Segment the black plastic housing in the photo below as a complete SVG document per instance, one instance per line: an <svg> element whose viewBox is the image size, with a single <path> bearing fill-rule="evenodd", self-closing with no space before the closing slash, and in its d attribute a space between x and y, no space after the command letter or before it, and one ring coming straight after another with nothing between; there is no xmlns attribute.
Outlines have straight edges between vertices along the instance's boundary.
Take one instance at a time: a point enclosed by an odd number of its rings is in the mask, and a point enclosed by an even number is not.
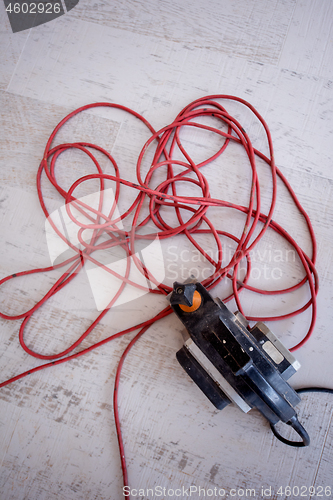
<svg viewBox="0 0 333 500"><path fill-rule="evenodd" d="M288 350L279 342L265 325L260 322L249 330L246 320L240 314L234 315L221 301L216 302L201 283L192 281L188 283L174 283L174 290L170 297L171 306L184 325L195 346L191 347L192 343L188 341L176 355L180 364L216 407L222 409L232 401L242 400L249 409L255 407L274 425L279 421L287 422L297 416L294 407L302 400L286 380L296 371L298 364ZM201 303L196 310L188 311L182 305L189 307L192 303L193 295L195 290L201 294ZM214 373L215 369L221 374L229 390L221 387ZM233 392L238 398L232 396Z"/></svg>

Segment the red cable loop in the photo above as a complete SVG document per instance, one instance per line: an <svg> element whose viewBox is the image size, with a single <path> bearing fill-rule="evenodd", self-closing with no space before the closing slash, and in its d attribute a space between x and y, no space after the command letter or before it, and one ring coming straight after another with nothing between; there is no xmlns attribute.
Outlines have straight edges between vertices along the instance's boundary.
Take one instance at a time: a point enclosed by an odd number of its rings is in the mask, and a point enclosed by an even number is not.
<svg viewBox="0 0 333 500"><path fill-rule="evenodd" d="M318 277L315 267L317 249L314 232L309 218L283 174L276 168L271 137L267 124L253 106L240 98L226 95L205 96L191 103L180 112L173 123L156 132L146 119L134 111L124 106L110 103L93 103L77 109L68 115L56 126L47 143L37 175L37 191L41 206L52 227L77 255L60 264L41 269L35 269L7 276L0 281L0 285L16 277L53 270L65 266L70 266L36 305L24 313L14 316L0 313L1 318L15 320L23 319L19 333L21 347L32 356L49 362L13 377L1 383L3 387L32 373L80 356L112 340L135 330L140 330L127 346L120 359L115 379L114 394L114 412L124 483L128 487L127 471L118 410L118 392L121 370L126 356L133 345L153 323L171 313L171 308L167 307L151 319L115 334L81 351L71 354L90 333L116 301L127 283L152 293L167 294L172 290L169 285L158 282L135 253L136 241L143 240L163 239L177 235L185 237L215 269L212 275L201 282L210 290L226 277L232 280L233 293L224 299L225 302L234 298L240 311L251 321L269 321L290 318L311 307L312 316L309 330L302 340L290 350L294 351L308 340L314 328L316 317L316 297L318 290ZM70 282L83 267L87 260L109 272L121 280L121 285L108 305L77 340L58 354L44 355L35 352L26 345L24 338L24 329L30 318L47 300ZM117 108L133 115L146 125L151 135L139 154L136 167L137 183L122 179L116 161L107 151L96 145L84 142L63 144L50 148L57 133L65 123L80 112L97 107ZM250 252L264 235L268 227L286 240L296 251L304 269L305 277L297 284L285 289L270 291L255 288L249 284L251 268ZM230 142L238 143L246 152L252 172L252 179L248 205L242 206L211 197L208 182L203 174L203 168L222 154ZM244 313L240 299L241 289L247 289L254 293L270 295L289 294L307 284L310 290L310 298L306 304L291 312L277 317L249 317ZM272 219L277 193L277 175L286 187L299 211L305 219L312 244L312 256L308 256L288 233ZM57 182L55 174L57 160L61 154L72 148L77 149L89 156L98 171L76 180L67 192ZM83 250L76 247L56 226L45 205L41 184L42 172L64 199L68 217L79 227L77 236ZM234 100L247 107L261 123L265 131L269 149L269 158L254 148L248 135L241 125L217 100ZM196 164L182 144L181 136L183 127L194 127L219 135L224 141L221 147L206 160ZM238 236L216 229L209 218L209 206L232 208L245 214L244 230ZM124 277L103 265L91 255L97 250L106 249L120 246L128 256ZM265 161L270 169L272 180L272 193L268 215L260 212L260 185L256 167L256 156ZM74 196L75 188L92 179L98 179L100 186L98 208L94 209ZM136 199L118 218L114 216L122 184L137 190ZM216 262L194 238L195 234L210 234L214 237L218 256ZM106 179L115 183L114 202L108 214L102 213L104 188ZM155 289L145 287L129 279L131 258L140 272L155 285ZM223 267L221 237L231 239L236 242L237 247L229 263ZM178 182L195 184L201 191L201 196L181 196L176 193ZM105 175L93 154L94 149L109 159L114 169L114 175ZM143 159L146 151L155 142L156 147L152 163L143 180L141 172ZM161 212L163 206L175 209L179 226L172 227L166 223ZM166 177L156 188L151 186L153 174L163 167L166 169ZM211 117L225 126L227 131L197 122L202 117ZM240 282L237 278L238 265L245 257L247 265L245 278ZM157 231L143 236L138 231L152 221ZM131 229L127 232L118 224L129 216L133 217ZM82 224L71 212L72 206L90 222ZM89 243L84 240L83 232L87 229L93 229ZM173 156L177 149L182 153L184 161L176 160ZM149 197L148 213L142 214L144 202ZM263 227L251 241L259 222ZM180 173L174 174L174 166L184 169ZM98 242L102 235L110 237L107 241ZM189 214L188 220L184 222L183 215L185 211ZM143 221L139 222L139 217L144 215ZM208 228L201 228L204 223Z"/></svg>

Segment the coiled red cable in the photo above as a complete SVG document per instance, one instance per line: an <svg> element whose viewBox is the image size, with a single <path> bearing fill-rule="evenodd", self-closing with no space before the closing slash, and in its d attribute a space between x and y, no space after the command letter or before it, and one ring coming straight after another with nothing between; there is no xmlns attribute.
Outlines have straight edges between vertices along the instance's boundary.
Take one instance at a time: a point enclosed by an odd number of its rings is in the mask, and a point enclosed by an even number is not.
<svg viewBox="0 0 333 500"><path fill-rule="evenodd" d="M1 318L13 320L23 319L19 332L19 340L23 349L31 355L48 362L0 383L2 387L39 370L61 363L82 355L113 339L136 330L140 330L126 348L119 362L114 384L114 413L122 466L124 485L128 486L128 479L118 411L118 389L121 370L125 358L132 346L151 325L171 312L170 306L165 308L151 319L115 334L85 349L71 354L90 333L120 296L126 284L145 288L129 279L130 267L134 263L139 270L154 286L146 289L147 292L167 295L172 289L166 284L157 282L152 273L136 255L136 243L140 240L164 239L178 235L187 238L214 268L214 272L201 283L210 290L226 277L232 280L233 293L223 300L235 299L240 311L246 316L241 305L240 292L244 289L261 294L288 294L306 285L310 289L310 298L307 303L292 312L276 317L246 317L250 321L269 321L289 318L311 308L312 316L308 332L292 351L304 345L313 331L316 318L316 295L318 291L318 277L315 269L316 255L316 241L311 223L289 183L275 165L271 135L265 122L252 105L237 97L225 95L215 95L201 98L186 106L171 124L156 132L144 117L124 106L111 103L95 103L84 106L72 112L57 125L47 143L37 175L37 188L39 200L45 215L58 235L76 252L75 256L58 265L13 274L2 279L0 285L16 277L57 269L64 266L68 268L38 303L25 313L14 316L0 313ZM24 329L32 315L51 297L72 281L87 261L115 275L122 283L108 305L74 343L57 354L43 355L34 351L25 344ZM137 182L131 182L121 177L116 161L106 150L96 145L84 142L63 144L51 147L56 135L64 124L77 114L89 109L103 106L120 109L133 115L144 123L152 134L138 156L136 168ZM271 291L262 290L249 285L251 266L250 253L269 228L285 239L295 249L304 268L304 278L297 284L288 288ZM242 206L211 197L208 182L204 175L204 168L223 153L230 142L238 143L246 152L251 170L252 179L248 206ZM277 193L277 176L283 182L307 225L312 245L312 255L308 256L282 226L272 219ZM78 227L77 237L82 246L80 250L63 235L53 222L44 202L41 181L43 171L56 190L64 199L68 216ZM55 173L57 160L62 153L72 148L80 150L92 160L97 172L78 178L67 192L57 182ZM219 135L223 140L222 146L203 162L196 163L183 146L181 138L183 127L195 127ZM250 110L261 123L266 134L269 151L268 157L253 147L249 136L238 121L220 104L231 100L236 101ZM240 235L231 234L214 227L209 218L209 207L226 207L244 213L244 228ZM122 277L94 258L93 253L97 250L105 250L117 246L122 248L129 258L125 273ZM256 167L256 157L265 161L272 177L272 192L268 214L261 213L260 185ZM100 194L98 210L88 206L75 196L76 187L92 179L99 179ZM115 213L122 184L138 191L133 203L117 218ZM214 237L218 256L215 261L195 239L195 235L209 234ZM105 181L112 181L114 188L114 202L108 215L102 212ZM237 248L228 264L223 266L222 238L235 240ZM105 175L94 155L95 150L109 158L114 170L114 175ZM201 189L201 197L179 195L179 184L190 183ZM156 144L153 161L146 175L142 175L142 163L147 149ZM174 210L178 221L177 227L172 227L163 219L162 206ZM165 179L156 186L152 185L153 173L164 168ZM239 266L244 257L247 263L246 276L242 281L237 280ZM153 223L157 231L142 235L139 231L149 223ZM86 217L90 223L81 223L72 213L73 207ZM125 231L119 223L128 217L132 217L131 230ZM82 234L87 228L93 231L88 243ZM175 153L181 151L183 158L182 162L175 158ZM210 117L214 119L210 125L205 124ZM221 124L222 128L216 127L216 119ZM144 203L148 198L149 202L148 210ZM190 216L184 221L184 213Z"/></svg>

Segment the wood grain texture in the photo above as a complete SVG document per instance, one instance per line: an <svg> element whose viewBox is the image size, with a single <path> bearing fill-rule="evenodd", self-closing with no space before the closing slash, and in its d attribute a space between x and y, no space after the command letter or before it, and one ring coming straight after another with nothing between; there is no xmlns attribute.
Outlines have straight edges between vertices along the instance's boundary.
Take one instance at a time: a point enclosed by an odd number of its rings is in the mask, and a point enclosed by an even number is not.
<svg viewBox="0 0 333 500"><path fill-rule="evenodd" d="M269 1L257 2L253 1L226 2L222 5L218 0L211 0L207 2L200 0L193 2L188 0L173 4L168 1L162 1L157 3L153 0L143 3L135 0L106 4L102 2L96 2L92 4L88 1L81 1L79 7L70 13L73 17L123 30L164 39L183 44L187 47L215 49L236 56L240 56L250 60L271 63L277 63L295 6L295 1L278 1L273 4Z"/></svg>
<svg viewBox="0 0 333 500"><path fill-rule="evenodd" d="M71 112L73 108L51 105L35 99L29 99L3 92L0 95L0 126L3 131L0 140L5 168L1 174L3 185L22 188L36 193L36 174L43 155L46 143L54 128L62 118ZM111 152L120 124L115 121L92 115L89 111L71 119L57 135L53 143L55 145L67 142L70 135L72 142L80 141L93 142L97 137L99 146ZM96 170L90 159L76 151L68 151L60 158L59 171L64 187L69 188L76 178ZM109 160L97 153L97 157L101 164L102 169L111 168ZM46 196L52 198L58 195L53 187L46 192Z"/></svg>
<svg viewBox="0 0 333 500"><path fill-rule="evenodd" d="M0 208L1 244L0 276L50 263L43 216L35 189L35 176L47 139L58 121L77 106L96 101L120 102L142 113L157 130L171 121L185 104L203 95L217 93L237 95L251 102L265 118L272 132L277 164L285 174L311 218L318 241L318 266L320 289L315 336L296 354L303 367L291 380L293 386L315 385L330 386L333 378L331 327L333 321L332 168L333 147L332 78L332 4L331 0L251 1L147 1L91 2L80 0L78 6L61 18L25 32L12 35L2 2L0 6L0 149ZM173 315L155 324L133 348L125 362L120 384L120 411L131 487L148 489L157 486L175 489L195 485L205 488L255 488L257 499L285 500L290 496L277 494L279 486L332 486L332 398L328 395L305 394L298 410L313 442L308 449L291 449L276 440L258 411L245 415L232 405L221 412L214 409L178 364L174 355L182 344L182 327ZM112 412L113 384L117 363L130 338L120 338L83 357L23 379L0 391L0 498L6 500L106 500L122 498L122 479ZM44 353L56 353L73 342L98 315L87 275L83 273L39 311L27 326L25 338L29 346ZM124 177L134 181L136 157L150 134L139 121L119 111L101 108L72 119L56 138L57 143L80 140L95 142L112 153ZM248 202L250 174L246 158L235 145L228 147L226 154L203 172L210 182L212 194L237 203ZM83 348L120 330L150 318L165 305L165 297L144 297L112 309L84 342ZM61 274L55 273L18 279L0 288L1 309L11 314L30 308ZM254 281L271 289L296 283L303 275L298 260L274 233L269 232L252 257L258 272L266 262L273 270L276 247L283 250L282 279ZM18 340L19 322L0 321L1 381L41 363L21 350ZM207 265L182 238L175 238L163 247L168 285L177 277L186 278L192 268L207 273ZM275 216L308 253L311 247L304 221L296 211L285 188L279 183ZM258 302L251 292L244 292L244 308L248 314L281 313L309 300L307 288L290 296L264 297ZM92 171L91 161L72 150L59 159L58 182L68 188L75 179ZM269 325L287 346L292 346L305 334L311 316L307 311L303 316ZM256 147L267 153L267 145L261 128L245 109L230 101L227 109L241 121ZM196 160L218 146L218 140L198 131L184 131L183 142ZM242 231L242 215L231 219L228 210L211 208L210 217L220 229ZM266 165L258 161L258 171L262 184L263 211L268 208L272 183ZM62 201L44 181L48 209L56 210ZM122 209L135 194L125 188L119 203ZM223 298L231 288L224 282L213 293ZM103 171L112 172L111 164L99 155ZM137 498L154 500L162 497L149 494ZM272 488L271 496L264 496L260 488ZM148 169L151 151L143 168Z"/></svg>
<svg viewBox="0 0 333 500"><path fill-rule="evenodd" d="M5 9L4 3L1 1L0 8L0 44L1 48L0 67L0 90L7 88L7 87L10 82L15 67L18 62L23 49L28 38L28 32L26 31L20 33L12 34L10 24Z"/></svg>

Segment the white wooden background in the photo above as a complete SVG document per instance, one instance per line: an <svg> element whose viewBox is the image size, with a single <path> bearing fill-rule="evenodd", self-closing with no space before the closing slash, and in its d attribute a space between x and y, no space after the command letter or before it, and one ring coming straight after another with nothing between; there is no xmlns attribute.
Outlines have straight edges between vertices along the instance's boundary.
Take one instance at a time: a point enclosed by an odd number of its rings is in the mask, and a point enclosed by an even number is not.
<svg viewBox="0 0 333 500"><path fill-rule="evenodd" d="M112 2L80 0L79 5L59 20L13 35L3 5L0 1L0 75L1 165L0 206L1 240L0 276L49 264L42 213L36 196L35 177L48 135L66 113L89 102L106 101L122 103L143 114L156 129L172 121L181 108L194 99L212 93L232 94L249 100L265 118L271 128L278 167L285 173L311 218L318 241L318 268L320 284L317 325L312 339L296 353L303 367L291 380L293 386L316 385L333 387L332 338L333 308L332 194L333 112L333 4L332 0L182 0L176 3L169 0L119 0ZM194 485L204 488L256 488L256 498L262 498L261 487L273 489L265 498L283 499L287 496L277 494L279 486L333 486L333 430L331 426L333 396L305 394L299 408L300 417L313 439L308 449L292 449L275 440L265 420L254 409L247 416L231 405L221 412L214 409L179 366L174 355L182 344L181 327L177 318L171 316L155 324L134 347L124 365L120 391L120 410L131 488L145 488L160 486L174 489ZM118 360L129 339L121 338L75 361L34 374L0 390L1 500L106 500L122 498L122 479L112 412L113 381ZM76 339L97 313L86 278L83 274L65 291L44 307L29 323L26 336L28 345L43 353L56 352ZM119 112L100 110L84 114L66 126L59 141L90 140L108 149L116 157L124 177L134 179L135 158L149 134L141 124ZM165 305L164 297L149 296L111 310L83 345L90 344L135 323L149 318ZM220 166L214 165L207 172L208 180L219 176L212 189L217 195L241 203L247 199L249 175L235 146ZM24 311L38 300L55 278L57 274L16 279L0 289L1 310L13 314ZM18 342L19 322L0 321L1 381L41 363L24 353ZM256 300L252 293L244 293L244 306L248 314L280 314L309 299L306 289L292 296ZM302 218L297 214L285 189L279 184L276 217L309 252L311 247ZM311 316L307 311L303 316L270 325L289 348L305 334ZM72 152L63 160L58 179L68 188L77 177L89 172L90 164ZM257 146L266 149L261 133L242 108L231 103L229 109L243 122ZM285 276L277 284L292 284L303 275L297 262L284 263ZM195 142L205 145L204 137L197 133L186 138L188 147L200 154ZM263 199L268 201L271 186L262 166L258 166L263 180ZM282 243L270 234L260 246L262 253ZM48 207L58 207L59 199L46 187ZM229 212L215 219L222 229L230 227ZM223 285L213 292L223 297ZM194 265L188 261L183 274ZM274 289L275 281L263 284ZM143 494L135 498L156 498Z"/></svg>

